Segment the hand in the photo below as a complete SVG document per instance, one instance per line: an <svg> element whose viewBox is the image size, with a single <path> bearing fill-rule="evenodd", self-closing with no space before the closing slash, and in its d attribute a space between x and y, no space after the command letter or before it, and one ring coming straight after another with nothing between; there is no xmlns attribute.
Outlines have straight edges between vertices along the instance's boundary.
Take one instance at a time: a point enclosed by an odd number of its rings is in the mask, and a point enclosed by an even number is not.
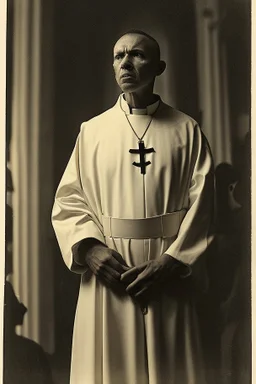
<svg viewBox="0 0 256 384"><path fill-rule="evenodd" d="M114 250L106 247L102 245L95 245L88 250L85 257L85 261L92 272L104 283L112 288L117 288L124 285L124 284L120 282L121 274L125 273L129 268L120 254Z"/></svg>
<svg viewBox="0 0 256 384"><path fill-rule="evenodd" d="M121 277L121 281L126 284L128 284L126 291L131 295L139 299L144 296L151 289L158 284L165 281L173 272L175 268L176 270L177 263L175 259L168 255L163 255L160 259L156 260L152 260L145 262L138 266L132 268L123 273Z"/></svg>

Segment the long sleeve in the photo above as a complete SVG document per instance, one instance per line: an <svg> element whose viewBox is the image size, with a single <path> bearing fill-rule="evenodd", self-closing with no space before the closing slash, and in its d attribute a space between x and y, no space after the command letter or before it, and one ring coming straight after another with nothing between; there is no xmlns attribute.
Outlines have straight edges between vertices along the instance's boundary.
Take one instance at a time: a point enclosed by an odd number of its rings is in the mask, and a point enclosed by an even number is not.
<svg viewBox="0 0 256 384"><path fill-rule="evenodd" d="M101 226L87 199L86 194L82 187L80 175L80 158L79 154L80 150L80 134L77 139L76 144L70 159L63 175L56 193L52 214L52 222L56 235L63 258L68 268L77 273L84 273L88 269L84 266L77 263L74 258L74 253L76 249L76 245L83 239L92 238L96 239L105 244L105 242Z"/></svg>
<svg viewBox="0 0 256 384"><path fill-rule="evenodd" d="M181 225L176 239L171 245L165 253L170 255L188 266L192 267L207 248L212 239L211 231L213 218L214 196L214 170L211 152L206 139L198 126L195 129L194 141L191 159L195 159L192 164L191 180L189 187L189 203L188 210Z"/></svg>

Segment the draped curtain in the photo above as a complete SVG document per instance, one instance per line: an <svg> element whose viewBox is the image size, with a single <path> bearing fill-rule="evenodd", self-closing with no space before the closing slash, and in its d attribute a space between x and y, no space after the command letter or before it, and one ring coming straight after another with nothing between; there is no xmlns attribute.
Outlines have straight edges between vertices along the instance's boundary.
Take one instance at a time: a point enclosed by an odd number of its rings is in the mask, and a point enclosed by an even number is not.
<svg viewBox="0 0 256 384"><path fill-rule="evenodd" d="M232 163L232 141L230 123L230 114L228 92L227 62L225 45L220 38L220 31L221 17L217 0L195 0L197 35L198 82L199 92L199 104L202 115L202 120L201 125L209 141L213 154L216 166L221 162Z"/></svg>
<svg viewBox="0 0 256 384"><path fill-rule="evenodd" d="M13 177L13 201L13 274L9 277L19 298L29 310L20 329L19 333L40 343L48 353L54 350L54 327L53 296L52 241L49 229L50 221L50 209L52 197L52 144L51 75L50 36L49 23L45 24L45 20L51 16L49 2L38 0L13 0L13 60L11 132L10 166Z"/></svg>

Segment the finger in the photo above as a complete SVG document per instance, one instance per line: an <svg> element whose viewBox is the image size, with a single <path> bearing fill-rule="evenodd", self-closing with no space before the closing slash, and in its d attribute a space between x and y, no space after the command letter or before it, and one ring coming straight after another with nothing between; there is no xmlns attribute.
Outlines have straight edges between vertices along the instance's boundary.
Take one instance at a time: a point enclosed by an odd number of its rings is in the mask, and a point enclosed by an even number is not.
<svg viewBox="0 0 256 384"><path fill-rule="evenodd" d="M119 280L115 279L109 272L106 271L100 275L98 275L99 280L104 284L109 287L114 288L115 288L121 285Z"/></svg>
<svg viewBox="0 0 256 384"><path fill-rule="evenodd" d="M152 283L151 282L142 286L138 286L135 288L137 289L132 292L133 293L129 292L128 294L133 297L140 302L141 302L147 298L149 293L150 292L152 287Z"/></svg>
<svg viewBox="0 0 256 384"><path fill-rule="evenodd" d="M134 281L127 286L126 291L128 293L131 295L134 295L137 291L141 289L142 286L143 288L143 282L142 284L139 278L138 280L138 276Z"/></svg>
<svg viewBox="0 0 256 384"><path fill-rule="evenodd" d="M149 289L150 285L148 285L144 287L135 294L134 293L134 297L137 299L140 299Z"/></svg>
<svg viewBox="0 0 256 384"><path fill-rule="evenodd" d="M91 268L94 273L96 272L96 274L101 273L101 270L107 269L111 268L110 269L115 271L115 274L118 274L118 278L120 278L121 273L123 273L123 269L121 265L116 260L109 251L103 258L97 258L90 260L90 262L88 264Z"/></svg>
<svg viewBox="0 0 256 384"><path fill-rule="evenodd" d="M127 267L124 265L120 263L113 257L111 257L108 261L108 265L110 266L121 274L122 274L128 270L129 269L128 265Z"/></svg>
<svg viewBox="0 0 256 384"><path fill-rule="evenodd" d="M132 282L129 284L126 290L129 294L133 295L141 289L148 285L151 285L154 280L153 276L150 271L148 273L148 270L144 270L143 272L139 274L137 278Z"/></svg>
<svg viewBox="0 0 256 384"><path fill-rule="evenodd" d="M112 249L111 252L112 250L112 255L116 260L117 261L122 265L128 268L129 268L127 264L121 255L116 251Z"/></svg>
<svg viewBox="0 0 256 384"><path fill-rule="evenodd" d="M119 282L121 277L121 274L113 268L108 265L101 265L100 269L98 271L98 275L101 276L105 276L106 274L110 276L114 279Z"/></svg>
<svg viewBox="0 0 256 384"><path fill-rule="evenodd" d="M139 272L137 268L138 267L133 267L131 268L121 275L121 281L125 283L130 283L138 276Z"/></svg>
<svg viewBox="0 0 256 384"><path fill-rule="evenodd" d="M129 275L124 278L122 276L124 275L121 275L121 279L120 277L121 282L125 284L126 285L128 285L132 283L137 277L138 276L138 272L136 271L134 271L134 273Z"/></svg>
<svg viewBox="0 0 256 384"><path fill-rule="evenodd" d="M133 289L136 288L137 285L140 285L144 283L148 280L151 275L151 273L147 270L143 270L142 272L138 274L136 279L131 282L128 287L129 289ZM122 278L123 274L121 277Z"/></svg>
<svg viewBox="0 0 256 384"><path fill-rule="evenodd" d="M130 280L130 274L132 279L137 273L137 275L141 273L145 270L148 265L148 262L146 262L134 267L130 267L126 272L122 274L121 278L122 278L125 282L127 278L127 281Z"/></svg>

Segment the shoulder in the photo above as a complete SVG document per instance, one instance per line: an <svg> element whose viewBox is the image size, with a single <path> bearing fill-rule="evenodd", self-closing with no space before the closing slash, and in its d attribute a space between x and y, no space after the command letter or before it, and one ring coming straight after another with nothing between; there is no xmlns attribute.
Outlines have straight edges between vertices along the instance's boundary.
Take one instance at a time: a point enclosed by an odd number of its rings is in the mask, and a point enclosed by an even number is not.
<svg viewBox="0 0 256 384"><path fill-rule="evenodd" d="M16 335L15 340L15 348L17 352L21 352L26 356L30 355L30 358L32 358L36 360L40 360L41 362L46 361L47 361L47 356L45 352L41 346L39 344L32 340L22 336L18 335Z"/></svg>
<svg viewBox="0 0 256 384"><path fill-rule="evenodd" d="M191 128L195 127L199 128L199 125L197 121L187 114L163 102L162 101L160 109L159 110L159 117L165 118L168 123L170 123L179 125L190 126Z"/></svg>
<svg viewBox="0 0 256 384"><path fill-rule="evenodd" d="M80 131L82 132L85 131L92 131L90 130L96 131L100 129L100 130L114 119L115 117L116 112L115 111L115 107L112 107L98 115L94 116L94 117L87 121L84 121L81 125Z"/></svg>
<svg viewBox="0 0 256 384"><path fill-rule="evenodd" d="M162 102L161 106L158 113L158 121L160 125L165 127L165 130L169 132L173 136L174 135L177 140L184 145L188 145L192 148L196 149L202 146L206 148L210 151L210 147L207 139L200 127L198 122L193 118L187 114L167 104Z"/></svg>
<svg viewBox="0 0 256 384"><path fill-rule="evenodd" d="M184 143L188 141L192 143L193 141L201 138L203 134L197 121L193 118L187 114L167 104L162 102L156 117L159 125L169 132L173 135L174 134Z"/></svg>

